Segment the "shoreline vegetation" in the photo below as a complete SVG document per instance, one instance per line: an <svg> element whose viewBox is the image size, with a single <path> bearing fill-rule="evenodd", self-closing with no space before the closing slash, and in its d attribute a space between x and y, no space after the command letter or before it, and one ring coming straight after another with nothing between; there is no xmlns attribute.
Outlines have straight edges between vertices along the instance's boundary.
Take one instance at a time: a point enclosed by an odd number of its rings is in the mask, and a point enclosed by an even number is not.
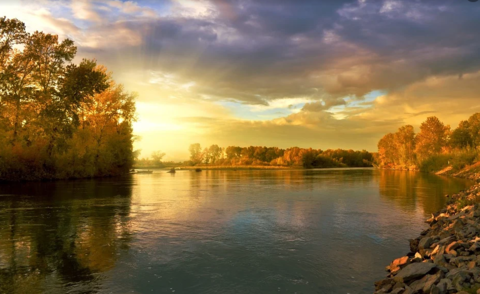
<svg viewBox="0 0 480 294"><path fill-rule="evenodd" d="M254 146L243 147L237 146L229 146L225 148L219 146L215 144L203 149L199 143L190 144L189 150L190 154L190 159L182 162L162 162L162 158L166 155L160 151L156 151L148 158L137 158L134 164L134 168L158 168L165 167L214 169L227 168L246 168L267 169L304 168L308 169L313 168L359 167L373 167L375 155L365 150L360 151L337 149L335 150L331 149L325 150L309 148L292 147L285 149L276 147Z"/></svg>
<svg viewBox="0 0 480 294"><path fill-rule="evenodd" d="M84 59L78 64L72 63L78 49L70 39L60 41L58 36L37 31L30 33L26 32L25 24L18 20L0 17L0 181L21 181L84 178L114 176L128 173L133 163L133 135L132 124L135 119L135 95L125 92L122 85L115 83L106 68L97 64L95 60Z"/></svg>
<svg viewBox="0 0 480 294"><path fill-rule="evenodd" d="M452 131L449 125L445 125L435 116L429 117L421 124L419 133L415 133L413 126L407 125L400 127L397 132L384 135L378 143L378 154L375 155L375 163L379 168L405 170L418 170L424 172L436 173L446 168L451 175L474 163L480 161L480 113L475 113L466 120L460 122L457 128Z"/></svg>

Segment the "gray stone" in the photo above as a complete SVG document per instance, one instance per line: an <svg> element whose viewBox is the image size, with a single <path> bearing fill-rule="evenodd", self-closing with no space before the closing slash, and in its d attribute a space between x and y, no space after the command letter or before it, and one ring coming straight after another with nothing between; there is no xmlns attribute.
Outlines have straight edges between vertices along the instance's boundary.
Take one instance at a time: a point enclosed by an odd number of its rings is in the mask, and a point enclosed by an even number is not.
<svg viewBox="0 0 480 294"><path fill-rule="evenodd" d="M424 277L427 277L423 288L423 292L428 294L429 293L431 292L432 287L440 281L442 277L443 272L439 271L437 274L433 275L428 275Z"/></svg>
<svg viewBox="0 0 480 294"><path fill-rule="evenodd" d="M445 293L450 290L456 290L453 288L452 281L450 279L444 278L445 279L441 279L437 285L438 289L439 287L440 293Z"/></svg>
<svg viewBox="0 0 480 294"><path fill-rule="evenodd" d="M421 239L418 246L420 250L421 249L426 249L430 248L430 247L433 243L433 239L430 237L425 237Z"/></svg>
<svg viewBox="0 0 480 294"><path fill-rule="evenodd" d="M426 262L422 262L420 263L413 263L408 265L399 271L395 277L394 278L395 281L401 281L399 282L407 281L422 277L428 273L437 266L433 263Z"/></svg>

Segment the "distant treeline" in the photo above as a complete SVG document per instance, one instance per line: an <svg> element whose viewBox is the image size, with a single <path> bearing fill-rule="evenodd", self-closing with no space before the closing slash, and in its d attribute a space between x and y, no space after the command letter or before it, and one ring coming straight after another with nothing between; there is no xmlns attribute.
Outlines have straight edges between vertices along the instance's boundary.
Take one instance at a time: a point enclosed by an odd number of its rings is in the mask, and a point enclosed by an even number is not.
<svg viewBox="0 0 480 294"><path fill-rule="evenodd" d="M190 145L189 149L190 155L189 165L197 165L201 164L212 165L239 166L259 165L282 166L302 166L306 168L345 167L372 167L373 155L365 150L359 151L338 149L334 150L329 149L325 150L295 147L284 149L276 147L252 146L247 147L231 146L224 148L214 145L202 150L201 145L197 143Z"/></svg>
<svg viewBox="0 0 480 294"><path fill-rule="evenodd" d="M411 125L401 126L396 133L390 133L384 136L378 143L378 163L381 167L398 168L407 168L412 169L419 168L426 171L434 171L450 165L454 168L458 169L479 159L478 154L478 150L480 146L480 113L475 113L467 120L461 121L459 125L455 130L451 131L450 126L443 124L436 116L428 117L426 121L421 124L419 133L415 134L414 129Z"/></svg>
<svg viewBox="0 0 480 294"><path fill-rule="evenodd" d="M83 59L79 64L72 63L77 49L69 38L59 42L58 36L37 31L31 34L26 32L24 23L16 19L8 19L4 17L0 19L0 180L24 180L91 177L115 175L128 171L133 163L132 136L132 123L135 117L135 107L134 96L124 91L121 85L115 83L105 68L96 64L94 60Z"/></svg>

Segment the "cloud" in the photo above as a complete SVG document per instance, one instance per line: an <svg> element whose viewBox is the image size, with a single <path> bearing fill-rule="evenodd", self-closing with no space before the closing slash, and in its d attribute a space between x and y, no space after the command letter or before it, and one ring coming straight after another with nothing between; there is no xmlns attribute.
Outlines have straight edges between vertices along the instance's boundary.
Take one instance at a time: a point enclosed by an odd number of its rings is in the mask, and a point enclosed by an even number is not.
<svg viewBox="0 0 480 294"><path fill-rule="evenodd" d="M180 132L192 138L204 138L251 142L257 141L285 146L291 140L306 145L316 142L323 148L352 144L374 150L377 138L382 132L395 130L400 124L409 123L417 125L429 115L437 115L451 125L480 109L477 100L480 66L480 42L476 28L480 26L480 5L466 1L369 0L321 1L311 0L297 1L205 0L199 1L177 0L157 2L153 1L45 1L38 4L25 3L23 14L2 5L2 10L11 15L24 17L33 24L32 29L39 27L74 39L79 47L79 56L95 58L113 71L116 78L130 89L140 92L139 102L166 108L162 128L167 128L168 124L185 125ZM142 107L152 130L156 116ZM186 129L201 127L203 131L201 137ZM382 93L369 98L369 94L376 91ZM211 116L212 120L200 119Z"/></svg>
<svg viewBox="0 0 480 294"><path fill-rule="evenodd" d="M75 18L81 20L85 20L89 21L100 22L102 19L101 15L94 9L94 5L91 0L72 0L71 3L71 10Z"/></svg>

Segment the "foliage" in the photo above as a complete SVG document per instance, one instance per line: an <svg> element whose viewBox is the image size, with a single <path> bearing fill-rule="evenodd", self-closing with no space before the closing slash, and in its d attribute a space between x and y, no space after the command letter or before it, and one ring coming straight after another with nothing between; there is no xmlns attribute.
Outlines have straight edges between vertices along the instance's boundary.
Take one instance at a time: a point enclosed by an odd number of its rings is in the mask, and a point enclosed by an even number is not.
<svg viewBox="0 0 480 294"><path fill-rule="evenodd" d="M406 165L416 165L423 171L431 172L440 170L450 165L453 170L458 170L479 160L480 136L480 113L475 113L467 120L461 121L456 129L451 132L449 125L445 126L437 117L430 117L421 125L419 134L415 135L412 126L407 126L401 127L396 134L390 133L381 138L378 144L378 156L377 161L381 167L403 167Z"/></svg>
<svg viewBox="0 0 480 294"><path fill-rule="evenodd" d="M419 168L421 171L428 172L436 172L442 169L448 165L451 158L451 154L437 154L431 156L427 158L421 162Z"/></svg>
<svg viewBox="0 0 480 294"><path fill-rule="evenodd" d="M200 163L203 161L203 155L200 143L190 144L189 150L190 154L191 154L190 159L193 165Z"/></svg>
<svg viewBox="0 0 480 294"><path fill-rule="evenodd" d="M420 131L415 138L415 152L421 161L426 158L435 155L440 154L447 145L450 130L450 126L445 126L437 117L433 116L428 118L425 122L421 124Z"/></svg>
<svg viewBox="0 0 480 294"><path fill-rule="evenodd" d="M283 149L276 147L254 146L243 147L235 146L230 146L223 148L216 145L212 145L201 152L200 143L190 144L189 150L191 155L190 161L192 165L201 163L205 164L229 166L241 166L245 165L268 166L302 166L306 168L335 167L372 167L373 155L366 151L340 150L342 149L324 151L319 149L293 147L291 148Z"/></svg>
<svg viewBox="0 0 480 294"><path fill-rule="evenodd" d="M2 17L0 23L0 180L23 180L90 177L115 175L128 171L133 163L132 136L132 123L135 119L135 96L124 91L122 86L115 83L104 67L97 65L96 61L84 59L78 65L71 62L74 58L77 50L72 40L67 39L60 41L57 36L37 31L32 34L26 32L24 24L18 20Z"/></svg>

